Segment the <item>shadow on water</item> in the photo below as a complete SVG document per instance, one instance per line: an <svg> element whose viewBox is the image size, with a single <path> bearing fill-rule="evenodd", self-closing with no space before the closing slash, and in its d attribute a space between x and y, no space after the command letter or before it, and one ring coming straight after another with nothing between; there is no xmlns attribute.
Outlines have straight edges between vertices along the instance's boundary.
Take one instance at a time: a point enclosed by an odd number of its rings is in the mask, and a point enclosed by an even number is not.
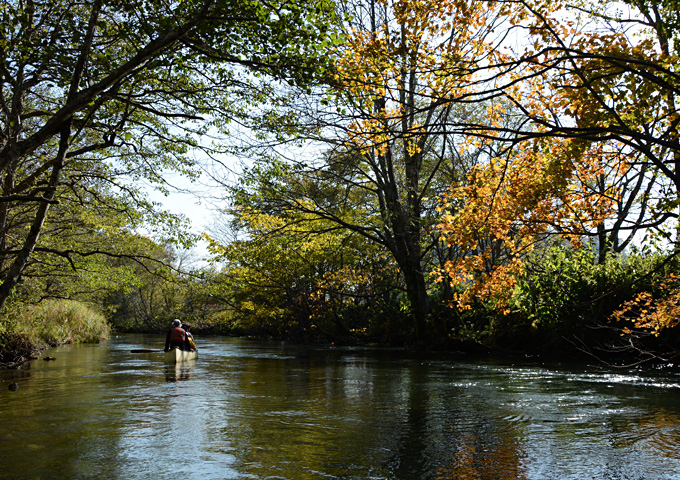
<svg viewBox="0 0 680 480"><path fill-rule="evenodd" d="M50 362L34 361L27 370L0 372L3 386L15 381L19 388L0 390L0 478L95 478L324 479L479 479L604 479L680 479L680 376L669 371L613 371L593 366L477 361L441 356L412 355L398 350L290 346L286 344L213 337L199 339L199 359L190 363L165 366L161 353L133 354L131 349L162 349L163 337L129 335L96 345L63 346L48 353L57 359Z"/></svg>

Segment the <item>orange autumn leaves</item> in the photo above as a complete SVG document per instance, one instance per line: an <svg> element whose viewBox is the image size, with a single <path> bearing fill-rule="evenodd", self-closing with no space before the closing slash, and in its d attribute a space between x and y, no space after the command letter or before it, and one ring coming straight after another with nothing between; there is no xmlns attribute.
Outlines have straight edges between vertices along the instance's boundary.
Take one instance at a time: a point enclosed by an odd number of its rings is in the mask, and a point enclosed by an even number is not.
<svg viewBox="0 0 680 480"><path fill-rule="evenodd" d="M631 300L624 303L612 316L612 320L629 323L623 329L623 334L631 334L633 329L646 331L655 336L659 336L662 330L675 327L680 323L680 280L675 274L670 274L658 284L658 289L661 295L656 296L649 292L640 292Z"/></svg>
<svg viewBox="0 0 680 480"><path fill-rule="evenodd" d="M554 140L525 143L506 157L493 159L472 169L468 185L452 188L450 193L443 197L441 229L449 244L459 247L465 254L455 261L449 262L440 275L440 281L445 279L460 288L455 300L458 308L469 309L475 300L491 301L497 309L508 313L508 301L512 295L516 277L523 272L523 259L546 234L558 234L575 245L579 245L581 232L594 228L611 214L615 205L616 193L613 189L600 192L592 187L603 173L602 157L593 146L584 146L583 141Z"/></svg>

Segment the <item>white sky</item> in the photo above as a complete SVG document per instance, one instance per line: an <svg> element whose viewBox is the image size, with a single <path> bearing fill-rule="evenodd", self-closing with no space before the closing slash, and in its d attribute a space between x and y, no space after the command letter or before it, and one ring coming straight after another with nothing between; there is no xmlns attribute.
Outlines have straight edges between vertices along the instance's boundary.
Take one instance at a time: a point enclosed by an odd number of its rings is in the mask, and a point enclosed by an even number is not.
<svg viewBox="0 0 680 480"><path fill-rule="evenodd" d="M149 199L162 205L163 209L173 214L183 215L190 223L190 231L198 235L209 230L218 212L220 203L218 197L223 191L214 181L211 182L207 175L203 175L199 180L192 182L182 176L174 174L167 174L164 176L170 193L166 196L156 190L148 188L147 193ZM191 250L199 260L205 260L208 256L207 245L202 239L197 246ZM202 266L205 262L199 262Z"/></svg>

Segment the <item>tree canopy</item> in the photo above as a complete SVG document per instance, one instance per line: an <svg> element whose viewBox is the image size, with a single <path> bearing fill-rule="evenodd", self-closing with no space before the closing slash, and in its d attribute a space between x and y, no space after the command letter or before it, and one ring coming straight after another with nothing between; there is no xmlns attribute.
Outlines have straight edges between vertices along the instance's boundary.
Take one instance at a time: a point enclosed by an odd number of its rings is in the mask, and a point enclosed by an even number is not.
<svg viewBox="0 0 680 480"><path fill-rule="evenodd" d="M128 229L138 228L139 221L162 223L171 217L152 215L153 207L139 190L139 180L163 186L163 172L174 171L193 176L196 169L189 151L206 144L201 137L211 129L220 129L263 97L256 95L263 76L277 77L302 86L323 73L327 65L318 55L322 41L332 23L333 9L323 1L306 3L208 0L180 2L150 1L126 2L99 0L91 2L6 1L2 2L0 102L0 173L3 179L0 200L0 248L2 255L0 305L4 304L39 246L50 208L65 200L93 213L106 209L128 216Z"/></svg>
<svg viewBox="0 0 680 480"><path fill-rule="evenodd" d="M652 251L657 238L674 245L678 210L677 191L676 37L677 13L672 4L629 3L626 11L606 2L515 2L495 1L441 2L368 0L364 2L338 2L339 11L345 12L341 41L334 50L334 76L317 89L290 92L288 105L279 104L251 124L260 131L273 133L265 147L279 146L278 151L257 152L244 176L252 183L237 190L239 195L253 195L252 205L264 214L295 211L319 219L319 225L352 231L387 250L403 275L416 335L433 327L431 299L437 297L462 312L491 308L499 316L526 315L516 299L527 292L528 278L548 280L537 269L553 267L540 263L541 253L560 248L584 252L554 257L554 266L574 262L600 280L597 288L583 288L572 305L612 299L588 314L603 320L621 292L644 281L622 264L626 284L608 284L601 275L611 269L610 257L625 263L625 255ZM289 155L288 142L314 141L319 155ZM284 176L276 176L265 166L275 159L292 166ZM577 284L565 282L565 289Z"/></svg>

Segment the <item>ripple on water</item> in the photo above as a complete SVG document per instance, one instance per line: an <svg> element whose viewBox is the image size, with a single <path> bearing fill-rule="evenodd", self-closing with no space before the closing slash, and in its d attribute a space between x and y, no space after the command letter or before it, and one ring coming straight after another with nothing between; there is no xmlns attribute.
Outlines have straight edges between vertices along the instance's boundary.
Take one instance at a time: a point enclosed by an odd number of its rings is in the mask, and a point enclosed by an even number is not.
<svg viewBox="0 0 680 480"><path fill-rule="evenodd" d="M158 343L158 339L127 339L123 343L61 350L57 362L42 362L23 375L18 392L0 391L0 440L1 478L52 478L41 465L49 465L50 472L63 472L62 478L77 478L78 470L113 479L170 478L261 479L278 477L293 480L328 478L360 480L386 479L569 480L664 480L680 478L680 401L677 375L672 372L625 372L586 367L463 362L458 359L429 361L354 350L283 348L278 344L216 338L205 341L204 355L192 368L166 368L158 355L134 356L128 350ZM183 461L171 467L178 454Z"/></svg>

